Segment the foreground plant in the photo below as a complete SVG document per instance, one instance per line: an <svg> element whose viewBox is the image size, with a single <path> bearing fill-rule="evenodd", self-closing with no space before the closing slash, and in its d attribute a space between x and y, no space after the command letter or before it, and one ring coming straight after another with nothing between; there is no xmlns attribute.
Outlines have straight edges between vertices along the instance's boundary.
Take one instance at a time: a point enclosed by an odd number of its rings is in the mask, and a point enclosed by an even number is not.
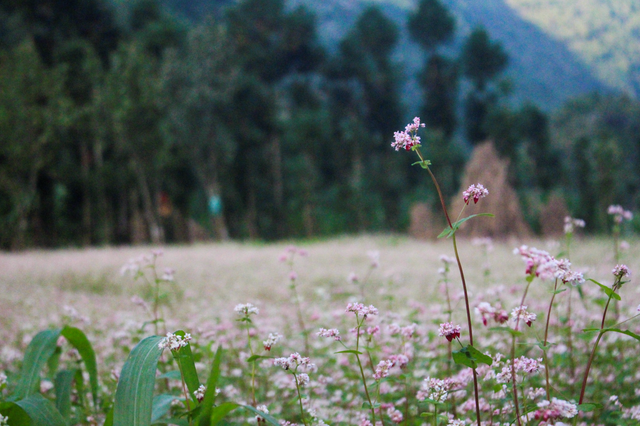
<svg viewBox="0 0 640 426"><path fill-rule="evenodd" d="M421 138L417 134L419 129L425 127L418 117L414 117L413 123L408 124L403 131L394 132L394 142L390 145L398 151L402 149L415 152L421 160L412 164L419 165L428 172L433 182L439 197L448 227L438 237L451 237L455 255L461 279L464 296L469 336L469 345L454 353L454 361L467 366L473 369L474 395L475 401L476 419L478 426L481 425L477 368L478 362L491 363L491 358L484 355L474 347L473 331L467 286L462 265L458 251L456 237L456 232L465 221L477 216L493 216L489 214L473 215L460 219L466 205L473 199L474 203L487 196L489 192L482 184L471 185L463 194L464 205L455 222L451 221L446 207L446 203L437 180L430 168L431 162L425 159L420 151L421 145Z"/></svg>

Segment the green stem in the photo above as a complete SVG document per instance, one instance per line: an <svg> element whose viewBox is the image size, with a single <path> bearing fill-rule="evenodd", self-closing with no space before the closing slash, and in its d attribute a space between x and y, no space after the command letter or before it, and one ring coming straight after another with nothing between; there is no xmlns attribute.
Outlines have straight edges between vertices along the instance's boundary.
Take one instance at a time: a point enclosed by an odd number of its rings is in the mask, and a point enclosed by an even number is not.
<svg viewBox="0 0 640 426"><path fill-rule="evenodd" d="M360 329L362 325L359 320L358 328L357 326L356 331L357 336L356 339L356 357L361 376L367 400L369 402L372 418L372 422L375 426L376 421L375 416L375 411L374 406L369 393L364 372L360 358L358 353L359 349ZM364 319L361 321L364 322ZM382 423L382 417L381 420Z"/></svg>
<svg viewBox="0 0 640 426"><path fill-rule="evenodd" d="M554 285L554 289L552 297L549 306L546 321L545 332L544 337L543 348L543 355L545 366L546 392L547 400L551 402L550 391L549 366L547 352L546 348L548 340L548 333L550 321L551 312L554 300L556 295L558 281L556 278Z"/></svg>
<svg viewBox="0 0 640 426"><path fill-rule="evenodd" d="M590 355L583 379L582 384L579 400L579 404L583 403L584 396L589 373L598 345L601 339L604 334L604 327L608 308L614 292L611 292L606 303L602 318L600 331L597 338L592 351ZM615 292L616 286L620 282L621 278L618 278L616 282L613 286Z"/></svg>
<svg viewBox="0 0 640 426"><path fill-rule="evenodd" d="M252 365L251 374L251 387L253 406L256 407L257 405L255 395L255 361L250 364ZM248 344L249 348L252 356L255 355L251 344L251 336L249 331L249 327L247 324L246 330L247 328Z"/></svg>
<svg viewBox="0 0 640 426"><path fill-rule="evenodd" d="M295 380L298 396L299 404L301 415L302 421L305 426L307 425L306 423L302 402L302 398L298 381L297 376L295 373L293 373L294 377L294 382Z"/></svg>

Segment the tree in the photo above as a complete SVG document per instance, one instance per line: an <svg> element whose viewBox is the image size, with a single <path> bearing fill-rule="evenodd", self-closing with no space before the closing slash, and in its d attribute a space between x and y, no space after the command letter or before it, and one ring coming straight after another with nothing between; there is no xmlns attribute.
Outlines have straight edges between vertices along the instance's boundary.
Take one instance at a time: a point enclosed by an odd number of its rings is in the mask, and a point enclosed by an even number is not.
<svg viewBox="0 0 640 426"><path fill-rule="evenodd" d="M48 70L40 59L34 43L26 41L13 50L0 53L0 192L4 200L0 212L1 227L0 246L20 249L29 243L29 235L33 236L37 210L40 200L38 189L38 183L44 169L51 165L56 151L56 141L58 136L68 124L68 119L70 103L63 90L64 70L61 66Z"/></svg>
<svg viewBox="0 0 640 426"><path fill-rule="evenodd" d="M412 39L428 52L428 56L433 56L439 46L449 43L452 39L455 32L455 19L448 9L438 0L420 0L416 10L408 15L408 19L407 26Z"/></svg>

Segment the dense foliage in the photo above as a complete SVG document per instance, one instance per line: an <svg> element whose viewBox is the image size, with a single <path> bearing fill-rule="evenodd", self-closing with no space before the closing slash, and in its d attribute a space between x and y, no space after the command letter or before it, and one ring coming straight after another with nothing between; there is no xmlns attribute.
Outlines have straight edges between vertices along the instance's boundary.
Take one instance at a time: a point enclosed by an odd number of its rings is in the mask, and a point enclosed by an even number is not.
<svg viewBox="0 0 640 426"><path fill-rule="evenodd" d="M511 160L514 186L540 206L551 192L570 187L576 173L585 183L570 206L578 214L595 186L605 190L613 178L620 189L609 193L605 203L621 203L633 208L640 201L624 195L640 180L632 162L637 155L619 156L621 174L612 176L605 166L611 150L638 149L632 131L638 118L631 113L634 103L620 113L629 124L625 129L610 125L602 150L594 133L580 136L564 132L561 140L550 140L547 115L535 105L512 110L502 76L510 61L503 47L481 26L471 31L458 55L446 47L456 34L456 20L439 1L425 0L401 23L374 5L364 8L336 46L328 50L319 38L315 16L303 5L291 7L282 0L247 0L239 2L212 2L211 17L189 24L156 0L116 3L94 0L75 3L52 1L45 7L34 2L7 1L0 6L0 228L0 248L196 240L209 237L267 239L334 234L353 231L404 230L408 223L408 208L413 201L436 201L420 171L400 168L401 156L388 156L392 135L408 115L422 114L429 127L427 149L441 175L445 195L456 193L464 160L474 143L493 138L501 155ZM413 53L425 61L417 77L419 105L406 105L400 97L407 77L395 55L404 27L419 47ZM592 145L587 163L560 162L558 142L565 148L582 142ZM605 230L605 220L589 222L593 230ZM604 117L609 111L594 109L585 113ZM537 215L528 218L535 227Z"/></svg>

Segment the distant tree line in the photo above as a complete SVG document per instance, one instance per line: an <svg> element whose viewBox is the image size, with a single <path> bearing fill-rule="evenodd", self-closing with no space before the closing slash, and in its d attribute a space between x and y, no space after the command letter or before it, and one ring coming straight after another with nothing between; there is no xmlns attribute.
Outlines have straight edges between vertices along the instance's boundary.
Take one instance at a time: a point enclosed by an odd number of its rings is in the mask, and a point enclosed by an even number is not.
<svg viewBox="0 0 640 426"><path fill-rule="evenodd" d="M405 24L425 61L418 79L424 104L406 108L399 91L406 77L392 55L399 38L399 27L375 6L368 6L331 54L318 40L314 16L303 7L288 9L283 0L246 0L228 3L221 11L193 26L181 21L154 0L136 0L118 14L111 3L101 0L4 0L0 5L0 248L185 241L203 237L273 239L364 231L406 230L408 206L414 201L435 200L424 174L408 166L409 157L391 153L392 134L417 114L429 125L422 140L449 197L458 191L460 174L472 145L493 138L500 153L512 161L513 183L525 199L533 194L540 203L549 193L571 189L570 208L594 221L593 231L606 229L607 222L599 213L609 201L637 207L638 171L639 140L637 104L627 99L619 116L611 117L603 99L582 102L561 112L554 142L549 117L532 104L515 109L508 105L508 85L500 80L509 58L481 27L472 31L457 57L444 53L456 30L455 20L439 0L420 0ZM594 114L603 122L590 133L584 133L580 114ZM624 134L612 120L625 120Z"/></svg>

